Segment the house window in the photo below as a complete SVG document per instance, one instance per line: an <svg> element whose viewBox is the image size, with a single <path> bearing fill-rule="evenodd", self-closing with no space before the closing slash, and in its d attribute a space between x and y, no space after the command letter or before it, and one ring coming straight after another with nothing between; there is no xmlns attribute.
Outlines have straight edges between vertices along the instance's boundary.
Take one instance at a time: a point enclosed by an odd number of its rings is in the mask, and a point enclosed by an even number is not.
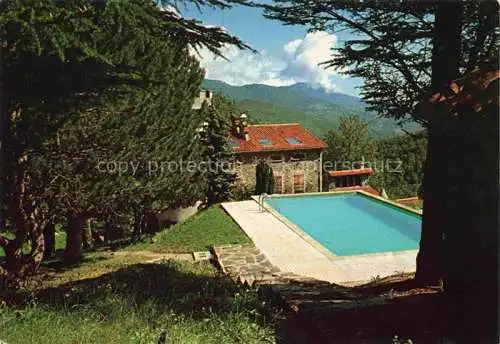
<svg viewBox="0 0 500 344"><path fill-rule="evenodd" d="M293 182L294 188L293 187L294 193L303 193L305 189L304 182L304 174L294 174L293 178Z"/></svg>
<svg viewBox="0 0 500 344"><path fill-rule="evenodd" d="M274 188L273 193L278 194L282 194L283 192L283 177L280 175L274 175Z"/></svg>
<svg viewBox="0 0 500 344"><path fill-rule="evenodd" d="M286 137L286 139L284 140L286 140L288 144L295 145L301 144L302 142L295 137Z"/></svg>
<svg viewBox="0 0 500 344"><path fill-rule="evenodd" d="M282 162L283 162L283 156L281 155L274 155L270 156L270 161L275 163Z"/></svg>
<svg viewBox="0 0 500 344"><path fill-rule="evenodd" d="M266 137L259 139L258 142L259 144L264 145L272 145L271 141Z"/></svg>
<svg viewBox="0 0 500 344"><path fill-rule="evenodd" d="M301 161L305 160L305 154L303 153L295 153L297 154L292 154L290 158L290 161Z"/></svg>

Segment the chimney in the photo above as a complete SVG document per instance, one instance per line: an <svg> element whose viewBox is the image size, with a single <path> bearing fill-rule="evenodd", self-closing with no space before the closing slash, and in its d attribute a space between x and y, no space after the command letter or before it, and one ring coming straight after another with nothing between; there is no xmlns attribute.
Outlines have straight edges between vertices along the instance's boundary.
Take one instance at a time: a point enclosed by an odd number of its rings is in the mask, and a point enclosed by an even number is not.
<svg viewBox="0 0 500 344"><path fill-rule="evenodd" d="M208 105L212 105L212 92L208 90L203 90L199 92L199 96L194 99L194 102L192 108L197 110L202 108L201 107L204 101L206 101Z"/></svg>
<svg viewBox="0 0 500 344"><path fill-rule="evenodd" d="M249 133L248 131L247 116L247 115L248 114L244 113L240 115L240 123L241 131L240 129L241 137L244 138L247 142L250 138Z"/></svg>
<svg viewBox="0 0 500 344"><path fill-rule="evenodd" d="M239 122L240 120L238 115L234 114L232 114L231 117L231 134L238 138L239 136L240 138L240 129Z"/></svg>
<svg viewBox="0 0 500 344"><path fill-rule="evenodd" d="M249 140L248 126L247 121L247 115L244 113L240 115L232 114L231 117L231 133L236 137L242 139Z"/></svg>

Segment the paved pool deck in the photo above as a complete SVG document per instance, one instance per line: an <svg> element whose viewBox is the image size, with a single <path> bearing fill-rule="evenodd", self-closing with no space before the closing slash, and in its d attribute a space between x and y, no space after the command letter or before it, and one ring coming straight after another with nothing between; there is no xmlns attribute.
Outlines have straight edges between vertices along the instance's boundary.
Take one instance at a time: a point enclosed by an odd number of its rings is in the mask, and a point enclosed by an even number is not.
<svg viewBox="0 0 500 344"><path fill-rule="evenodd" d="M334 283L349 285L367 282L376 277L382 277L402 272L414 272L416 267L416 250L411 251L393 252L353 256L336 256L326 253L324 248L317 244L306 239L282 220L269 211L260 211L258 203L254 200L222 203L222 206L227 212L250 238L258 249L265 255L270 262L284 272L288 272Z"/></svg>

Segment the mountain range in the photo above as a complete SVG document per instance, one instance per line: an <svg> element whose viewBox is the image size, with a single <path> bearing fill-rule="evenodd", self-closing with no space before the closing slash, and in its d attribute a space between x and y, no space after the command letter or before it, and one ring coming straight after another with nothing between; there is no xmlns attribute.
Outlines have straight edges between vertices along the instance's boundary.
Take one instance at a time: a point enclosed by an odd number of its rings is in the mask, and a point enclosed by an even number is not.
<svg viewBox="0 0 500 344"><path fill-rule="evenodd" d="M359 116L362 120L368 123L371 135L375 138L385 137L402 133L401 127L392 119L380 117L375 114L365 110L366 104L358 97L336 92L328 92L320 87L316 87L306 83L299 83L288 86L272 86L260 84L252 84L240 86L235 86L216 80L204 79L203 88L220 93L234 100L239 110L248 114L249 122L254 124L259 123L278 123L299 122L306 128L320 137L324 136L328 131L337 129L341 116L354 115ZM421 128L416 124L407 124L404 128L409 131L415 131Z"/></svg>

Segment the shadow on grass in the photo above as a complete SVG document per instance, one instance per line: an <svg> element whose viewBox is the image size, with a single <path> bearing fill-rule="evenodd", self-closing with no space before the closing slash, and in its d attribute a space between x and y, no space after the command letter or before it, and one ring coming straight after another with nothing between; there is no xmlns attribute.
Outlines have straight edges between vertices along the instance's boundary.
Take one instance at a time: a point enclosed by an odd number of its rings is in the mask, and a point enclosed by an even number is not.
<svg viewBox="0 0 500 344"><path fill-rule="evenodd" d="M209 315L224 314L240 310L248 310L255 314L264 314L265 310L255 297L251 297L248 290L235 284L225 276L220 274L210 267L194 264L189 264L171 261L167 261L163 264L135 264L97 277L67 283L57 286L29 292L20 292L10 297L6 300L11 306L22 307L30 302L50 307L56 310L60 308L69 309L86 305L96 306L100 303L106 304L108 300L115 298L127 300L131 307L140 307L144 304L152 305L157 312L173 311L177 314L185 314L195 319L205 318Z"/></svg>

